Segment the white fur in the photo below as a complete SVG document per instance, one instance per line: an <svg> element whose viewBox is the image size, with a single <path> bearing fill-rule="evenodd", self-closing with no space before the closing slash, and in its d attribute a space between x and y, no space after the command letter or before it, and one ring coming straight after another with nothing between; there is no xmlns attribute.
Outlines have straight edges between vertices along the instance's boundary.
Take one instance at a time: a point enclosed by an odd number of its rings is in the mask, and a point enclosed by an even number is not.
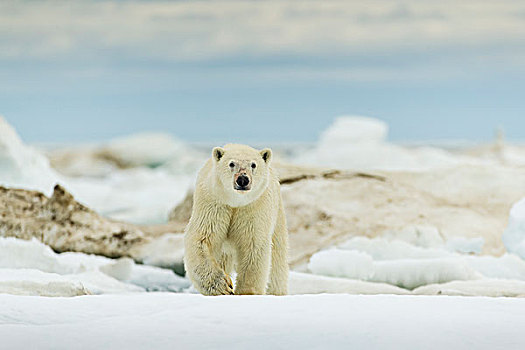
<svg viewBox="0 0 525 350"><path fill-rule="evenodd" d="M287 295L288 270L287 256L288 246L288 235L278 179L270 166L271 160L271 150L267 149L259 151L245 145L229 144L223 148L215 147L209 159L199 173L196 185L192 215L185 234L185 264L187 273L196 288L204 295L241 294L264 294ZM244 172L250 179L250 191L241 191L234 189L235 175ZM229 275L235 270L237 277L234 292ZM255 169L251 168L252 162L256 165ZM230 167L231 162L235 167Z"/></svg>

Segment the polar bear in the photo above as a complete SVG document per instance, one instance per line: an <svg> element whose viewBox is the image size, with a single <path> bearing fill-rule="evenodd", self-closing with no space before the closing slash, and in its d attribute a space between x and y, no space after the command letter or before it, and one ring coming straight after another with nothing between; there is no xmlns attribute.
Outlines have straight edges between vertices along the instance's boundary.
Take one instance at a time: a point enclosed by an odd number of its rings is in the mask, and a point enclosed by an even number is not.
<svg viewBox="0 0 525 350"><path fill-rule="evenodd" d="M223 147L214 147L212 154L198 174L194 196L194 201L191 218L185 230L185 268L196 289L205 295L246 294L264 294L283 295L287 294L288 280L288 234L278 178L270 166L273 152L269 149L257 150L245 145L228 144ZM233 271L237 272L234 291L230 275Z"/></svg>

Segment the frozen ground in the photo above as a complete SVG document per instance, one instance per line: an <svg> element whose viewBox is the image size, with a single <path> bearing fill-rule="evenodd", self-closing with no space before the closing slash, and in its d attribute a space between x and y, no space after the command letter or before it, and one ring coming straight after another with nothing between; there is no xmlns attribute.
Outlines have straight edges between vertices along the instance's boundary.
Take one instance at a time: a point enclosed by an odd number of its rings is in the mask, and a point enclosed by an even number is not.
<svg viewBox="0 0 525 350"><path fill-rule="evenodd" d="M69 298L47 298L0 295L0 338L4 347L23 349L68 349L79 348L102 349L329 349L333 348L378 349L522 349L525 342L525 299L498 298L426 297L382 295L370 296L330 295L277 297L263 296L204 297L199 295L151 293L147 294L88 296Z"/></svg>

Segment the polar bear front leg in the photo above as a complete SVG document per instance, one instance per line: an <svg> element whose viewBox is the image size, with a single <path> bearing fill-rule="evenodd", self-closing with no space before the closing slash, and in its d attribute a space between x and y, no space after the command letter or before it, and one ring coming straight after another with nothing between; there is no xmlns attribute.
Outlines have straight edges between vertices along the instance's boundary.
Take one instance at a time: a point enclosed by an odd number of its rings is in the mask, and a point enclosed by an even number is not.
<svg viewBox="0 0 525 350"><path fill-rule="evenodd" d="M185 267L188 276L193 283L196 289L204 295L224 295L233 294L233 287L231 279L227 273L222 268L216 258L217 254L221 252L223 242L226 236L226 232L231 214L217 207L209 206L205 212L198 208L194 210L191 220L187 227L184 240L185 246Z"/></svg>
<svg viewBox="0 0 525 350"><path fill-rule="evenodd" d="M288 235L285 215L282 203L280 203L280 207L277 222L272 239L272 248L271 253L272 255L271 268L268 287L267 294L278 295L286 295L288 292L288 277L289 273L288 258Z"/></svg>
<svg viewBox="0 0 525 350"><path fill-rule="evenodd" d="M271 253L271 245L269 240L251 240L251 242L245 242L244 248L238 249L237 257L238 257L237 274L235 290L235 295L245 295L250 294L261 295L265 294L270 269Z"/></svg>
<svg viewBox="0 0 525 350"><path fill-rule="evenodd" d="M209 241L200 241L187 239L186 248L185 265L187 274L196 289L204 295L224 295L233 294L233 285L230 277L219 265L211 252L212 249Z"/></svg>

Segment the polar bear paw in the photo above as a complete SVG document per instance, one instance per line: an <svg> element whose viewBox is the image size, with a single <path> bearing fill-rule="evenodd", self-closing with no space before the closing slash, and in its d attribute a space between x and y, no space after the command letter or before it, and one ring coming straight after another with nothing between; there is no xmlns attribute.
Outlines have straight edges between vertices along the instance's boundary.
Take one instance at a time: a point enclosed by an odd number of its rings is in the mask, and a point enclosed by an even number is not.
<svg viewBox="0 0 525 350"><path fill-rule="evenodd" d="M206 289L207 289L208 295L216 296L217 295L233 295L234 293L232 281L230 276L221 271L218 271L212 275L212 276Z"/></svg>

